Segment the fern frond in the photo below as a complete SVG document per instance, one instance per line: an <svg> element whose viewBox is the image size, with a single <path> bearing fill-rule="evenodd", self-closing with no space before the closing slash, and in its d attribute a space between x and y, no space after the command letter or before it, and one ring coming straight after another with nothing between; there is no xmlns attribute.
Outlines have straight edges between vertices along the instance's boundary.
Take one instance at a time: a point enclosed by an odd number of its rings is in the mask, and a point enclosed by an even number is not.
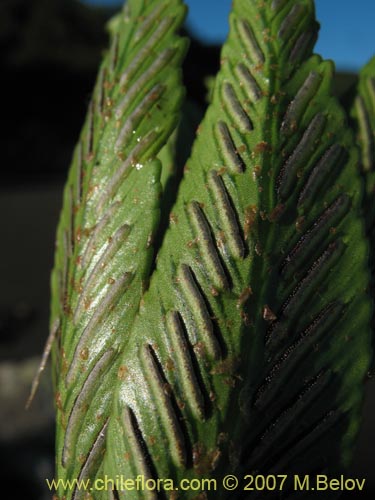
<svg viewBox="0 0 375 500"><path fill-rule="evenodd" d="M312 0L285 0L269 2L234 0L230 21L230 34L221 54L222 66L215 85L212 102L203 121L170 217L170 224L158 256L157 267L120 360L124 378L118 381L112 417L107 431L107 451L103 471L111 476L119 471L127 477L138 476L180 479L234 473L334 473L346 469L359 423L363 382L370 360L370 301L366 291L368 284L367 247L360 210L362 184L356 168L357 156L343 110L331 95L332 65L311 53L317 30ZM117 491L118 499L146 497L146 493ZM213 498L226 497L227 491L218 489ZM193 498L198 492L187 491L183 498Z"/></svg>
<svg viewBox="0 0 375 500"><path fill-rule="evenodd" d="M57 477L66 478L134 477L184 479L252 474L338 474L347 470L359 424L364 378L370 364L371 348L368 248L362 216L363 183L357 167L358 155L345 115L331 91L333 65L312 54L318 28L312 0L234 0L230 21L230 34L221 54L221 68L212 90L211 103L200 127L172 210L160 196L174 170L173 133L182 96L179 65L186 45L175 34L185 14L180 1L129 0L123 12L111 22L112 47L104 60L64 194L64 207L58 231L56 261L52 279L52 323L57 409ZM363 152L363 167L372 180L369 120L373 102L371 90L361 91L356 106ZM91 493L96 500L154 498L154 491L118 490ZM150 277L153 262L152 241L158 227L160 205L169 223L158 249L156 268ZM226 499L228 492L219 487L214 492L184 491L182 498L194 498L200 493ZM67 499L81 498L85 494L77 489L65 493ZM294 494L288 481L283 491L284 498ZM231 497L244 495L241 486Z"/></svg>
<svg viewBox="0 0 375 500"><path fill-rule="evenodd" d="M114 381L119 375L118 356L125 344L148 282L153 256L153 237L158 227L160 202L162 195L161 164L157 157L178 122L179 110L183 95L180 66L186 47L185 41L176 35L185 15L185 8L180 1L129 0L120 14L110 22L111 46L101 66L81 136L75 151L64 195L63 207L57 237L55 265L52 276L52 310L51 319L55 340L52 348L57 408L57 477L62 478L94 478L103 457L106 431L109 419ZM60 493L66 498L77 498L84 493L77 490Z"/></svg>

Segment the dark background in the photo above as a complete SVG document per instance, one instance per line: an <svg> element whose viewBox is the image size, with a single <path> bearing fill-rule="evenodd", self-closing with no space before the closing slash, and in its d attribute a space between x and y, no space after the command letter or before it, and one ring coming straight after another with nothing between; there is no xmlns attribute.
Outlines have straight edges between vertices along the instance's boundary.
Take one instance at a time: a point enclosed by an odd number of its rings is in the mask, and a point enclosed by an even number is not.
<svg viewBox="0 0 375 500"><path fill-rule="evenodd" d="M54 476L54 411L49 372L44 374L39 392L30 411L23 410L31 382L48 334L49 296L49 276L53 263L54 240L62 193L73 148L81 127L102 52L106 45L104 25L112 11L82 5L73 0L0 0L1 119L3 127L1 144L2 154L0 193L0 273L2 285L0 295L0 477L11 487L11 499L44 500L52 497L45 484L45 479ZM367 478L366 493L347 494L346 498L373 498L375 491L374 456L375 384L372 379L367 385L367 394L364 411L364 421L353 466L352 477ZM204 108L206 91L202 83L204 75L216 73L220 50L214 46L203 46L194 41L186 60L184 70L189 99ZM336 87L337 91L344 99L349 99L356 76L352 74L341 74Z"/></svg>

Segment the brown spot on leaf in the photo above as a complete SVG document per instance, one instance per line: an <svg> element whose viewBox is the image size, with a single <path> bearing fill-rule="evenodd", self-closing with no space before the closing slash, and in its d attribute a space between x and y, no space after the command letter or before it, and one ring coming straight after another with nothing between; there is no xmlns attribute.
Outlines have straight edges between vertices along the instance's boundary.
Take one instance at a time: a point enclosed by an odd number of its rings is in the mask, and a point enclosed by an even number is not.
<svg viewBox="0 0 375 500"><path fill-rule="evenodd" d="M127 367L125 365L121 365L118 370L117 375L120 380L125 380L128 376L129 375L129 371Z"/></svg>
<svg viewBox="0 0 375 500"><path fill-rule="evenodd" d="M271 322L276 320L278 318L267 304L263 306L263 319L268 322Z"/></svg>
<svg viewBox="0 0 375 500"><path fill-rule="evenodd" d="M262 153L270 152L272 151L272 147L267 142L263 141L262 141L256 145L255 146L253 151L257 154Z"/></svg>
<svg viewBox="0 0 375 500"><path fill-rule="evenodd" d="M87 310L90 308L92 301L92 299L87 297L87 298L84 299L84 309Z"/></svg>
<svg viewBox="0 0 375 500"><path fill-rule="evenodd" d="M77 229L75 238L78 243L81 241L82 236L82 232L81 227L78 227Z"/></svg>
<svg viewBox="0 0 375 500"><path fill-rule="evenodd" d="M209 398L212 402L216 401L216 394L212 391L211 390L209 394Z"/></svg>
<svg viewBox="0 0 375 500"><path fill-rule="evenodd" d="M195 343L193 347L194 351L198 357L203 358L204 358L206 354L206 350L203 342L199 341L196 343Z"/></svg>
<svg viewBox="0 0 375 500"><path fill-rule="evenodd" d="M251 321L249 315L243 311L241 310L240 314L242 321L244 325L249 326L251 325Z"/></svg>
<svg viewBox="0 0 375 500"><path fill-rule="evenodd" d="M303 216L299 216L301 217L298 217L295 224L296 228L297 231L300 232L303 230L303 226L305 221L305 217Z"/></svg>
<svg viewBox="0 0 375 500"><path fill-rule="evenodd" d="M251 287L246 287L241 293L237 301L237 308L240 308L248 299L252 293L252 291Z"/></svg>
<svg viewBox="0 0 375 500"><path fill-rule="evenodd" d="M179 399L177 401L178 408L181 410L184 410L186 406L185 402Z"/></svg>
<svg viewBox="0 0 375 500"><path fill-rule="evenodd" d="M248 237L255 223L257 212L257 208L254 204L249 206L245 208L244 233L245 239L248 239Z"/></svg>
<svg viewBox="0 0 375 500"><path fill-rule="evenodd" d="M88 359L89 353L89 349L86 347L82 348L79 354L80 359L85 361L86 360Z"/></svg>
<svg viewBox="0 0 375 500"><path fill-rule="evenodd" d="M252 173L254 181L261 175L261 171L262 169L261 165L255 165Z"/></svg>
<svg viewBox="0 0 375 500"><path fill-rule="evenodd" d="M217 171L217 175L220 176L224 175L227 171L227 167L222 167Z"/></svg>
<svg viewBox="0 0 375 500"><path fill-rule="evenodd" d="M166 361L165 366L167 371L171 371L175 369L175 365L172 359L169 357Z"/></svg>
<svg viewBox="0 0 375 500"><path fill-rule="evenodd" d="M55 402L57 407L61 412L62 410L62 404L61 393L58 391L55 395Z"/></svg>
<svg viewBox="0 0 375 500"><path fill-rule="evenodd" d="M178 216L171 212L169 216L169 222L172 224L177 224L178 222Z"/></svg>
<svg viewBox="0 0 375 500"><path fill-rule="evenodd" d="M260 243L258 241L255 245L255 252L258 256L262 256L263 251Z"/></svg>
<svg viewBox="0 0 375 500"><path fill-rule="evenodd" d="M279 204L275 206L275 207L270 213L268 217L268 218L270 222L274 222L280 218L285 209L285 205L281 204Z"/></svg>
<svg viewBox="0 0 375 500"><path fill-rule="evenodd" d="M206 475L213 471L217 467L221 454L220 448L215 448L211 450L207 450L203 443L194 443L192 452L193 462L193 467L197 473L201 475L205 474Z"/></svg>
<svg viewBox="0 0 375 500"><path fill-rule="evenodd" d="M240 361L238 357L227 357L226 359L215 364L214 368L210 371L210 374L220 375L225 374L232 374L235 372L239 365Z"/></svg>
<svg viewBox="0 0 375 500"><path fill-rule="evenodd" d="M223 250L225 245L226 240L226 236L224 232L220 230L217 236L216 242L218 247L219 248Z"/></svg>

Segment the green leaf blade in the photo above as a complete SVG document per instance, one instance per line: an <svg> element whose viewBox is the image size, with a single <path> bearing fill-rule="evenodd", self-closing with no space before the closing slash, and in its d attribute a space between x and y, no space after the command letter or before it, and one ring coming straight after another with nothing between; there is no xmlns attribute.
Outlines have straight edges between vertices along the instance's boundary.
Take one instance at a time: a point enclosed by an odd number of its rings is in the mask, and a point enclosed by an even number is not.
<svg viewBox="0 0 375 500"><path fill-rule="evenodd" d="M179 0L165 2L129 0L122 12L110 23L111 47L103 61L80 139L75 151L64 195L63 206L57 236L57 247L52 282L51 324L54 328L55 339L52 347L57 411L56 476L63 479L93 479L100 468L105 447L105 436L109 421L114 379L118 376L120 352L123 348L147 286L154 256L153 241L160 220L161 181L161 165L157 156L177 124L179 109L183 96L180 65L187 43L175 34L185 15L185 8ZM60 487L59 495L76 499L84 494L76 489L65 493Z"/></svg>
<svg viewBox="0 0 375 500"><path fill-rule="evenodd" d="M363 380L370 360L369 322L371 307L366 291L368 285L367 246L360 212L361 182L356 172L357 157L343 111L331 96L332 65L310 54L317 27L312 2L246 2L234 1L229 39L222 52L222 68L217 78L212 103L203 122L179 190L177 202L170 215L170 225L158 256L157 267L121 362L128 376L118 386L113 418L108 429L107 471L123 470L125 475L141 475L147 462L149 475L179 479L238 472L287 473L300 467L302 473L343 471L347 466L359 422ZM118 492L119 498L140 498L142 493ZM215 491L215 497L225 497L225 491ZM197 493L186 492L186 499Z"/></svg>

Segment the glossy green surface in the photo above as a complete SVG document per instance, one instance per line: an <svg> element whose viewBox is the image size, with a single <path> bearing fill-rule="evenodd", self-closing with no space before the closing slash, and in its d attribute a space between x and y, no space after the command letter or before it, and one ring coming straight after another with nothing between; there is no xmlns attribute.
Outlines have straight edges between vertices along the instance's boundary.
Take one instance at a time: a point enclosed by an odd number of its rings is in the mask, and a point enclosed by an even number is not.
<svg viewBox="0 0 375 500"><path fill-rule="evenodd" d="M57 478L94 477L101 460L101 456L87 464L87 457L94 452L102 453L100 437L108 424L114 384L118 370L118 356L127 340L143 294L148 282L153 255L153 238L158 227L161 192L161 164L156 157L176 125L183 92L180 82L180 61L186 49L186 42L174 35L185 15L185 8L179 0L166 2L130 0L120 14L110 22L111 46L101 66L85 124L75 152L64 196L64 205L58 230L55 266L52 277L52 306L51 325L57 337L52 350L55 376L57 415ZM67 498L77 498L74 490L66 493Z"/></svg>
<svg viewBox="0 0 375 500"><path fill-rule="evenodd" d="M185 12L180 2L129 1L127 9L112 22L112 49L103 64L65 192L53 278L52 324L58 333L53 347L57 402L57 478L134 477L182 479L200 477L222 479L225 474L336 474L347 469L359 424L363 382L371 358L368 247L361 215L362 183L357 167L358 155L343 111L331 94L332 65L311 54L317 31L312 0L233 1L229 37L223 48L212 100L200 128L171 213L160 213L169 224L156 257L156 268L149 277L153 262L152 237L158 225L162 193L172 164L172 149L159 153L175 126L182 93L178 70L185 43L173 34ZM94 499L153 498L153 491L90 492ZM219 485L216 492L206 492L210 498L240 497L240 491L228 492ZM58 494L67 498L85 498L78 489ZM196 498L200 491L173 492L183 498Z"/></svg>

